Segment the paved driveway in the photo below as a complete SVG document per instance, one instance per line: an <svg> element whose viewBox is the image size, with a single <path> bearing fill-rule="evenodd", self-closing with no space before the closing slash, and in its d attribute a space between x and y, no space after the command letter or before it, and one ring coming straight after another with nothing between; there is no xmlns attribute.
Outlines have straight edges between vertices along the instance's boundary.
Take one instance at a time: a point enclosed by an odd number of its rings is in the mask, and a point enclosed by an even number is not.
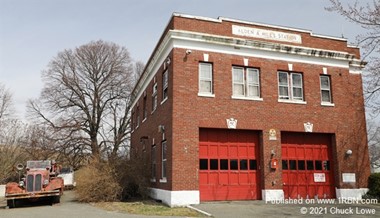
<svg viewBox="0 0 380 218"><path fill-rule="evenodd" d="M0 218L137 218L141 217L150 218L159 218L152 216L146 216L129 214L107 211L101 209L90 205L90 204L76 202L74 194L72 191L66 191L62 197L61 201L62 203L56 205L50 206L48 203L50 202L42 203L35 203L23 206L16 208L9 209L5 209L6 203L3 199L0 199Z"/></svg>
<svg viewBox="0 0 380 218"><path fill-rule="evenodd" d="M380 217L380 204L373 205L369 204L360 204L362 205L354 204L276 204L266 203L263 201L234 201L232 202L217 202L203 203L199 205L195 205L194 207L211 214L217 218L246 218L263 217L265 218L274 217L278 218L283 217L334 217L338 218L343 217L347 218L350 217L360 218L375 217Z"/></svg>
<svg viewBox="0 0 380 218"><path fill-rule="evenodd" d="M363 205L354 204L273 204L262 201L234 201L230 202L217 202L203 203L199 205L192 206L211 214L216 218L251 218L260 217L268 218L273 217L277 218L284 217L343 217L347 218L354 217L362 218L373 217L380 217L380 204L361 204ZM0 218L16 218L20 217L37 218L51 217L58 218L73 218L80 217L103 218L139 218L137 217L155 218L151 216L133 215L107 211L94 207L89 204L84 204L76 202L73 192L65 192L60 204L52 206L44 204L28 205L24 207L9 209L5 209L5 202L0 199Z"/></svg>

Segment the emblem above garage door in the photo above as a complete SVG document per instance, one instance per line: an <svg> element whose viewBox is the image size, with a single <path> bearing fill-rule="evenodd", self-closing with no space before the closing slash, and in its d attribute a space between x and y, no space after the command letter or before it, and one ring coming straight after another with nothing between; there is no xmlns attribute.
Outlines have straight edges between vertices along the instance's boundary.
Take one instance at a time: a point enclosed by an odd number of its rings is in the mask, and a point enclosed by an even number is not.
<svg viewBox="0 0 380 218"><path fill-rule="evenodd" d="M226 200L237 200L260 199L259 168L259 158L258 154L259 140L259 131L214 129L200 129L199 138L199 178L200 200L203 201Z"/></svg>

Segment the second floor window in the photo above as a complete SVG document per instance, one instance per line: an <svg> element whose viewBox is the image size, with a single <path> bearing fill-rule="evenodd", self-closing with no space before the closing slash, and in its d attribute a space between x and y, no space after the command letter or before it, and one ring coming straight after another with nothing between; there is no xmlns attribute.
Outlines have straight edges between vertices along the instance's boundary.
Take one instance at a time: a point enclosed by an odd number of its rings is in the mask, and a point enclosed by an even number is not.
<svg viewBox="0 0 380 218"><path fill-rule="evenodd" d="M259 70L257 69L251 68L233 67L232 71L233 87L233 96L236 97L259 98L260 96L260 87Z"/></svg>
<svg viewBox="0 0 380 218"><path fill-rule="evenodd" d="M168 81L169 83L168 78L169 80L168 70L166 70L163 74L162 80L163 88L162 86L163 90L163 101L167 99L168 97Z"/></svg>
<svg viewBox="0 0 380 218"><path fill-rule="evenodd" d="M284 72L280 71L279 73L278 71L278 83L279 95L279 99L289 100L296 101L302 101L304 100L303 93L303 83L302 74L300 73L288 72Z"/></svg>
<svg viewBox="0 0 380 218"><path fill-rule="evenodd" d="M213 95L213 88L212 68L212 64L210 63L199 63L199 94Z"/></svg>
<svg viewBox="0 0 380 218"><path fill-rule="evenodd" d="M144 121L147 117L147 96L145 95L143 99L143 119Z"/></svg>
<svg viewBox="0 0 380 218"><path fill-rule="evenodd" d="M137 106L136 113L136 128L138 128L140 123L140 117L139 110L139 106Z"/></svg>
<svg viewBox="0 0 380 218"><path fill-rule="evenodd" d="M152 111L155 111L157 107L157 83L154 83L153 87L152 96Z"/></svg>
<svg viewBox="0 0 380 218"><path fill-rule="evenodd" d="M320 77L321 95L321 99L323 103L332 103L331 90L330 78L329 76L321 75Z"/></svg>

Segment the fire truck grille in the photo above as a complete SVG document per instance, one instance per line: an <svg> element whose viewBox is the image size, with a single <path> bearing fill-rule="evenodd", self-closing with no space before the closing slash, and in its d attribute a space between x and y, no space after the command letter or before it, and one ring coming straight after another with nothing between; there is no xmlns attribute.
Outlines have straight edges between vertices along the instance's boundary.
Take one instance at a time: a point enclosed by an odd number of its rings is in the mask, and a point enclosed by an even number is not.
<svg viewBox="0 0 380 218"><path fill-rule="evenodd" d="M41 174L37 174L35 177L35 183L34 188L35 186L34 191L41 191L42 185L42 178Z"/></svg>
<svg viewBox="0 0 380 218"><path fill-rule="evenodd" d="M26 179L26 188L27 192L30 192L41 191L42 187L42 176L41 174L38 174L34 175L28 175Z"/></svg>
<svg viewBox="0 0 380 218"><path fill-rule="evenodd" d="M28 192L33 192L34 186L34 176L32 175L27 175L26 183L27 182L26 188Z"/></svg>

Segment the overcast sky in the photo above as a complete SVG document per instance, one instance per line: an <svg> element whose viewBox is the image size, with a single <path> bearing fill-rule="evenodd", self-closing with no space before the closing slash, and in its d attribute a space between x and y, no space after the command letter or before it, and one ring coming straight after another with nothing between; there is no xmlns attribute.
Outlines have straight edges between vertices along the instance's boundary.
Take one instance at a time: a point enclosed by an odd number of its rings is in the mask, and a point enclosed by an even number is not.
<svg viewBox="0 0 380 218"><path fill-rule="evenodd" d="M202 0L0 0L0 82L10 89L13 94L13 98L19 118L24 119L25 109L25 102L30 99L38 98L43 85L41 74L51 59L64 49L71 49L95 40L110 41L126 47L134 60L146 62L168 22L173 12L216 18L220 16L230 18L310 30L317 34L328 35L347 38L349 42L355 42L355 36L364 31L359 27L350 23L336 13L327 12L324 8L329 5L329 1L324 0ZM352 2L352 0L344 0L344 2Z"/></svg>

